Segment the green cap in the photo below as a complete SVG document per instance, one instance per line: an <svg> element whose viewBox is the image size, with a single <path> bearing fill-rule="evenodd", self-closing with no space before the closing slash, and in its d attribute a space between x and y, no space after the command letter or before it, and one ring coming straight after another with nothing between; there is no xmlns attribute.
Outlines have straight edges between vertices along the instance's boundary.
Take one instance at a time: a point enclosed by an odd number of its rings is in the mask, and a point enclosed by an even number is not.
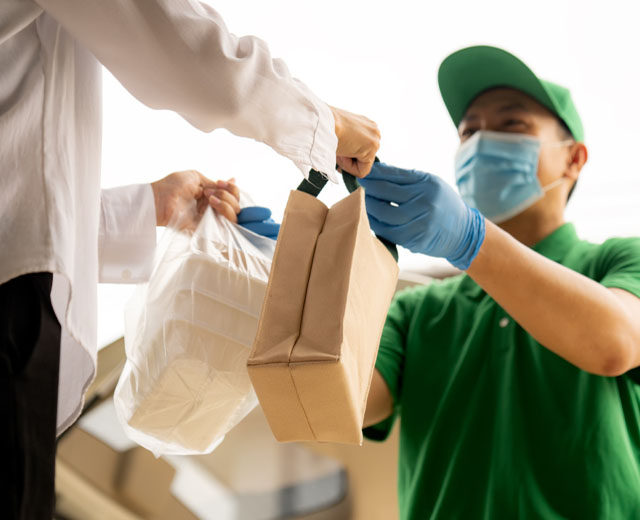
<svg viewBox="0 0 640 520"><path fill-rule="evenodd" d="M581 120L568 89L537 77L520 59L501 49L489 46L474 46L457 51L446 58L440 66L438 76L439 87L445 104L456 126L458 126L471 102L480 94L489 89L500 87L510 87L526 93L548 109L566 124L574 138L580 142L584 140L584 132Z"/></svg>

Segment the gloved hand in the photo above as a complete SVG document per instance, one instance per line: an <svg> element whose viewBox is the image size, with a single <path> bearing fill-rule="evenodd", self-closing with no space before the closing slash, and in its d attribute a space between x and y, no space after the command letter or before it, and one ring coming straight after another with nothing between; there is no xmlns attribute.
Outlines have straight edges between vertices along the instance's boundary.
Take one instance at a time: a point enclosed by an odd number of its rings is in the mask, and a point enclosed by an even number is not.
<svg viewBox="0 0 640 520"><path fill-rule="evenodd" d="M400 169L380 162L373 165L370 175L358 180L365 190L367 211L372 229L378 235L415 252L437 257L444 257L457 268L466 270L476 256L484 239L485 233L485 219L476 209L470 208L450 186L436 176L421 171Z"/></svg>
<svg viewBox="0 0 640 520"><path fill-rule="evenodd" d="M238 224L253 232L274 240L277 239L280 228L280 224L275 222L271 217L272 213L268 208L256 206L243 208L238 214L237 219Z"/></svg>

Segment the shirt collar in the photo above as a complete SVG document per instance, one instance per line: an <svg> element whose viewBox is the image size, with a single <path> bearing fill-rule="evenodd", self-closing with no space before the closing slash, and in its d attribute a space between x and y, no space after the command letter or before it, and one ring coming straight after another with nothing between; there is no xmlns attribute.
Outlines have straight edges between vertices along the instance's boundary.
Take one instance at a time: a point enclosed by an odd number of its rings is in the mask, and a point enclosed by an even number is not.
<svg viewBox="0 0 640 520"><path fill-rule="evenodd" d="M565 223L544 238L532 247L533 250L546 257L554 261L558 262L562 261L570 250L579 240L574 225L570 223Z"/></svg>

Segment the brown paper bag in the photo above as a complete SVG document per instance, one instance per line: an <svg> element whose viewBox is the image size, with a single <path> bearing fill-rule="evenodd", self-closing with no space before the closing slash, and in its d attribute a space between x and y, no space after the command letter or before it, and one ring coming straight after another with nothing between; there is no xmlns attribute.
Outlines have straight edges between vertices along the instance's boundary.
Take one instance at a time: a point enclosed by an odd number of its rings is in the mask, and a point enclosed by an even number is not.
<svg viewBox="0 0 640 520"><path fill-rule="evenodd" d="M397 281L398 268L393 256L371 232L365 208L364 191L361 187L329 209L312 195L298 191L291 192L279 236L257 333L247 365L250 378L275 437L280 441L321 441L361 444L364 412L382 330Z"/></svg>

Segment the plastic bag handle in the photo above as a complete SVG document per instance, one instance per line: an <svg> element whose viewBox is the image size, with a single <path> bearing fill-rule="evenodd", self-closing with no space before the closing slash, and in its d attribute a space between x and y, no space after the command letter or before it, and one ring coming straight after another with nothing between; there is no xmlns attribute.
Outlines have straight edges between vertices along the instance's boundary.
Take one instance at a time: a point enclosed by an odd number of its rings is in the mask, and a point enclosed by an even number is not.
<svg viewBox="0 0 640 520"><path fill-rule="evenodd" d="M315 170L311 168L308 179L303 180L296 190L307 193L315 197L317 197L328 181L327 177ZM342 175L344 184L350 193L356 191L360 186L356 177L349 173L343 170ZM382 237L375 235L378 239L385 246L396 262L398 261L398 255L397 246L393 243ZM378 156L373 162L379 162Z"/></svg>

